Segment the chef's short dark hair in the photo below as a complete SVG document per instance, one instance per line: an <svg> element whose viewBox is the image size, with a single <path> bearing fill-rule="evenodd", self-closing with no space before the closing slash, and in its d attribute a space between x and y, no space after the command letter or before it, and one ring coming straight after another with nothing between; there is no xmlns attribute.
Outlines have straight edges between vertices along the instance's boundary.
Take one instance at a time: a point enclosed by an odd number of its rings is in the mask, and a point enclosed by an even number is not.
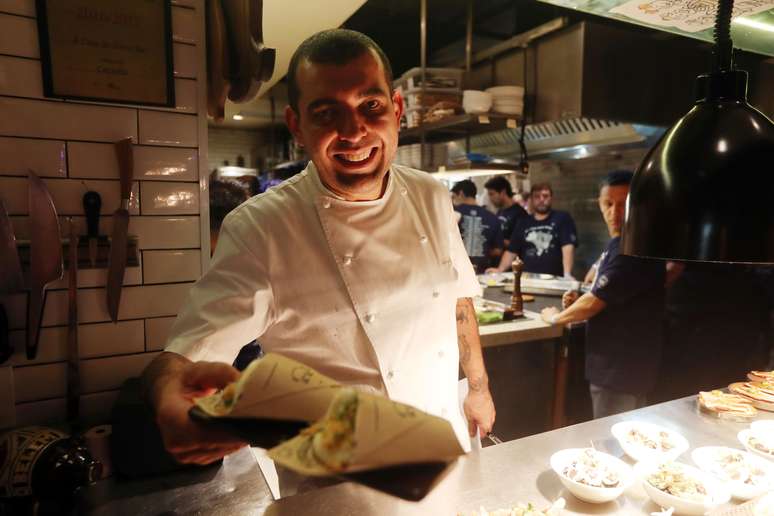
<svg viewBox="0 0 774 516"><path fill-rule="evenodd" d="M625 185L627 186L631 184L634 173L630 170L620 169L622 170L616 170L609 173L600 181L599 188L600 190L607 186L620 186Z"/></svg>
<svg viewBox="0 0 774 516"><path fill-rule="evenodd" d="M475 184L470 180L464 180L458 182L454 184L451 190L454 193L458 195L462 194L465 198L475 198L477 193L477 188Z"/></svg>
<svg viewBox="0 0 774 516"><path fill-rule="evenodd" d="M501 175L493 177L487 181L484 185L485 189L493 190L499 193L506 192L507 197L511 197L514 195L511 183L507 179Z"/></svg>
<svg viewBox="0 0 774 516"><path fill-rule="evenodd" d="M287 79L288 99L290 107L298 114L298 103L300 96L297 80L297 71L300 64L305 61L317 64L326 64L343 65L361 56L370 50L374 51L381 61L388 87L392 90L393 73L390 62L383 50L369 37L359 32L346 29L332 29L319 32L309 37L300 45L291 58L288 69Z"/></svg>
<svg viewBox="0 0 774 516"><path fill-rule="evenodd" d="M219 231L225 217L230 212L242 203L250 198L247 189L242 184L227 180L210 180L210 227L211 231Z"/></svg>

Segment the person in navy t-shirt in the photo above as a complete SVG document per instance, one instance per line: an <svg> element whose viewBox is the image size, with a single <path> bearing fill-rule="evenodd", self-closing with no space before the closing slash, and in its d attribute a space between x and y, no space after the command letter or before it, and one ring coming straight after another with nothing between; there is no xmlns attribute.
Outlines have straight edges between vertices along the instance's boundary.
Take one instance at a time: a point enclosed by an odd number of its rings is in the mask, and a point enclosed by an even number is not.
<svg viewBox="0 0 774 516"><path fill-rule="evenodd" d="M531 197L534 212L531 216L520 218L515 224L507 250L503 255L498 267L489 270L486 272L503 272L511 269L511 264L517 254L524 263L524 271L534 273L543 273L561 277L571 277L574 257L574 250L578 243L575 224L569 213L551 209L553 192L549 183L542 183L532 186Z"/></svg>
<svg viewBox="0 0 774 516"><path fill-rule="evenodd" d="M528 216L526 210L512 199L514 194L511 183L501 175L493 177L486 182L484 186L486 188L489 199L493 206L498 210L496 214L500 220L506 249L509 244L511 235L514 227L517 221Z"/></svg>
<svg viewBox="0 0 774 516"><path fill-rule="evenodd" d="M485 208L477 205L476 200L477 187L471 180L464 180L455 184L452 189L452 197L454 208L460 215L459 226L464 245L472 263L477 273L483 273L486 268L499 259L504 247L503 237L500 220Z"/></svg>
<svg viewBox="0 0 774 516"><path fill-rule="evenodd" d="M542 319L551 324L564 324L586 320L586 353L585 374L590 386L594 417L598 418L642 407L655 390L662 359L662 324L664 305L666 270L665 262L628 256L620 253L620 238L624 217L624 209L632 174L628 171L616 171L607 176L600 190L599 205L611 237L598 263L591 291L581 296L575 291L565 293L562 302L564 310L560 311L552 306L541 311Z"/></svg>

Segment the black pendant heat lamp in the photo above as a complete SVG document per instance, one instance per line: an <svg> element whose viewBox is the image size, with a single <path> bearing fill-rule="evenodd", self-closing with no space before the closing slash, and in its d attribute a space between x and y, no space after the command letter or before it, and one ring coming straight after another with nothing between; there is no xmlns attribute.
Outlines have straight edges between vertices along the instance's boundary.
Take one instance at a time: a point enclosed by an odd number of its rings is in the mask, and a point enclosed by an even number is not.
<svg viewBox="0 0 774 516"><path fill-rule="evenodd" d="M747 73L734 67L730 28L733 0L720 0L715 24L714 71L697 79L697 99L693 108L667 131L659 142L649 152L635 173L627 202L622 241L624 254L651 258L734 263L774 263L774 122L747 103Z"/></svg>

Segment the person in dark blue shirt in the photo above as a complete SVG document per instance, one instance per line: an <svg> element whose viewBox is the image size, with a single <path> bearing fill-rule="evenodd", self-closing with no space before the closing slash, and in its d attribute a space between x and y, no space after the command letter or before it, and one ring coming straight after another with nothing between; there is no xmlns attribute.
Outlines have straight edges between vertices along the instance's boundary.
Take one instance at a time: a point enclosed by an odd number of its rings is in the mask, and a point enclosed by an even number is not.
<svg viewBox="0 0 774 516"><path fill-rule="evenodd" d="M574 257L574 250L578 243L575 224L569 213L551 209L553 192L549 183L541 183L533 186L531 190L531 200L534 211L533 215L519 219L514 227L507 250L503 255L498 267L489 270L486 272L503 272L511 269L511 264L517 254L524 263L524 272L551 274L555 276L571 277Z"/></svg>
<svg viewBox="0 0 774 516"><path fill-rule="evenodd" d="M503 237L500 220L485 208L477 205L476 200L477 187L471 180L464 180L455 184L452 189L452 193L454 208L460 215L459 226L462 238L468 255L477 273L483 273L486 268L499 259L504 247Z"/></svg>
<svg viewBox="0 0 774 516"><path fill-rule="evenodd" d="M630 171L616 171L607 176L600 189L599 206L611 237L598 263L591 291L580 296L575 291L564 294L562 312L553 307L542 310L541 315L546 322L553 324L564 324L586 320L586 356L585 373L590 386L594 417L598 418L642 407L656 387L662 356L662 323L664 307L666 267L663 261L638 258L620 254L620 236L624 218L624 210L632 175Z"/></svg>
<svg viewBox="0 0 774 516"><path fill-rule="evenodd" d="M512 199L514 194L511 183L501 175L493 177L486 182L484 186L486 188L489 199L493 206L498 210L496 214L501 222L501 227L505 241L505 248L509 245L511 235L514 227L517 221L528 216L526 210Z"/></svg>

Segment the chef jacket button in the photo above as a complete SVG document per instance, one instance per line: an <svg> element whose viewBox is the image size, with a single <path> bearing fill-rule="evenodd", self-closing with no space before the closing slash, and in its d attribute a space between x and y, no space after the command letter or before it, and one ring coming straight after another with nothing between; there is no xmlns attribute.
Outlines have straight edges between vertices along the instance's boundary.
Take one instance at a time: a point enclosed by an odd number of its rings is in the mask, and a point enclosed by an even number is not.
<svg viewBox="0 0 774 516"><path fill-rule="evenodd" d="M428 237L424 235L423 234L420 238L420 242L423 244L427 243L428 241Z"/></svg>
<svg viewBox="0 0 774 516"><path fill-rule="evenodd" d="M401 188L401 194L405 196L406 194L407 196L408 191L405 187L403 188Z"/></svg>
<svg viewBox="0 0 774 516"><path fill-rule="evenodd" d="M438 352L438 356L439 358L443 358L444 356L444 351L442 350Z"/></svg>
<svg viewBox="0 0 774 516"><path fill-rule="evenodd" d="M331 207L331 203L330 200L326 199L323 202L323 207L327 209Z"/></svg>
<svg viewBox="0 0 774 516"><path fill-rule="evenodd" d="M368 313L365 318L367 322L372 323L376 318L375 314L371 313Z"/></svg>
<svg viewBox="0 0 774 516"><path fill-rule="evenodd" d="M387 379L391 380L394 376L394 373L391 369L387 374Z"/></svg>
<svg viewBox="0 0 774 516"><path fill-rule="evenodd" d="M433 298L438 298L440 294L440 292L436 290L435 292L434 290L432 294Z"/></svg>
<svg viewBox="0 0 774 516"><path fill-rule="evenodd" d="M343 261L344 265L348 266L351 265L353 257L350 255L345 255Z"/></svg>

